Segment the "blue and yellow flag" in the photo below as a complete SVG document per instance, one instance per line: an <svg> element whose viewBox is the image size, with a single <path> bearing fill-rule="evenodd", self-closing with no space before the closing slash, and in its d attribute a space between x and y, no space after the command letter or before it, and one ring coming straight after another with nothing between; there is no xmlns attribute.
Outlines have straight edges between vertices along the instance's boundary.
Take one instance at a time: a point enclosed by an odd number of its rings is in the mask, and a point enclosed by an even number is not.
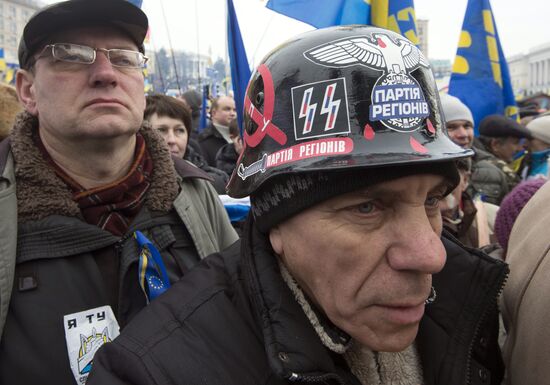
<svg viewBox="0 0 550 385"><path fill-rule="evenodd" d="M386 28L405 36L415 44L419 43L416 26L416 20L414 6L414 0L269 0L266 6L274 11L309 24L317 28L321 28L338 25L355 24L366 24Z"/></svg>
<svg viewBox="0 0 550 385"><path fill-rule="evenodd" d="M473 114L476 126L486 116L492 114L501 114L514 119L518 119L518 112L510 79L508 67L501 47L495 22L489 0L469 0L464 20L449 86L449 94L456 96L469 107Z"/></svg>

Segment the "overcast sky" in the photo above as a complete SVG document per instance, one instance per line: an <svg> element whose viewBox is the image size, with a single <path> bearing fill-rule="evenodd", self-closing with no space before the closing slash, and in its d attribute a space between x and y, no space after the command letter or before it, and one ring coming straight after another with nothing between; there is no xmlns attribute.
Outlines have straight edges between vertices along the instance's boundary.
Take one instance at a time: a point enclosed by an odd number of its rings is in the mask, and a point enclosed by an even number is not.
<svg viewBox="0 0 550 385"><path fill-rule="evenodd" d="M156 49L169 46L167 28L170 32L173 49L180 49L207 54L224 58L226 49L225 8L226 0L143 0L143 9L150 19L151 31L151 41ZM530 48L546 43L550 43L550 30L549 26L550 0L492 0L491 4L504 52L506 57L521 53L526 53ZM294 35L312 29L312 27L268 10L265 6L266 0L233 0L250 64L255 66L264 55L277 45ZM458 40L468 0L414 0L417 18L429 19L429 58L454 60ZM160 3L164 6L165 19L163 15Z"/></svg>

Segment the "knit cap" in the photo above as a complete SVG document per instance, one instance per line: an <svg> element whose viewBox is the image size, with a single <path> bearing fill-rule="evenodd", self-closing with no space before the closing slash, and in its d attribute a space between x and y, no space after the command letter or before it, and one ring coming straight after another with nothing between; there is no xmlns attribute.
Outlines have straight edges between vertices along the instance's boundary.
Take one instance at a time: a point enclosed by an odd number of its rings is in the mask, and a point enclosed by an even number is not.
<svg viewBox="0 0 550 385"><path fill-rule="evenodd" d="M385 167L370 169L363 168L354 170L338 171L313 171L304 173L286 174L278 175L267 181L255 192L251 196L251 209L259 229L264 233L276 225L308 208L336 196L387 181L407 176L422 174L443 175L448 182L447 194L459 184L459 175L454 161L443 162Z"/></svg>
<svg viewBox="0 0 550 385"><path fill-rule="evenodd" d="M443 113L446 122L461 120L469 121L473 126L475 122L471 111L461 100L451 95L447 94L441 94L440 97Z"/></svg>
<svg viewBox="0 0 550 385"><path fill-rule="evenodd" d="M527 124L527 128L533 137L542 141L546 143L550 144L550 115L545 115L536 118Z"/></svg>
<svg viewBox="0 0 550 385"><path fill-rule="evenodd" d="M546 181L543 177L522 182L515 187L502 201L495 220L494 230L500 245L506 250L508 245L509 238L514 224L520 212L530 199Z"/></svg>

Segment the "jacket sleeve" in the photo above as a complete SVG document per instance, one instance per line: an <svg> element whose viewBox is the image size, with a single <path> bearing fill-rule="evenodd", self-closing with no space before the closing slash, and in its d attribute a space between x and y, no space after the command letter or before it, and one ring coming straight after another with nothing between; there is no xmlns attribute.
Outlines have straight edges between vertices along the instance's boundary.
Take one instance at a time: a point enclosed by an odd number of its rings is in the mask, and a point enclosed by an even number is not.
<svg viewBox="0 0 550 385"><path fill-rule="evenodd" d="M137 355L129 352L120 345L113 343L105 343L98 351L95 355L91 372L86 382L87 385L152 385L157 384L156 380L151 375L142 361Z"/></svg>
<svg viewBox="0 0 550 385"><path fill-rule="evenodd" d="M213 253L221 251L229 246L239 239L235 230L232 226L226 211L216 192L210 182L202 179L194 178L185 180L181 185L182 191L176 199L174 203L175 208L188 230L195 244L198 253L201 259Z"/></svg>
<svg viewBox="0 0 550 385"><path fill-rule="evenodd" d="M506 174L493 164L486 160L482 160L475 165L472 171L471 181L470 182L475 192L482 194L484 198L481 200L494 204L499 205L504 196L508 193L508 183Z"/></svg>
<svg viewBox="0 0 550 385"><path fill-rule="evenodd" d="M238 236L230 221L228 214L213 186L209 183L203 182L205 186L205 190L206 200L211 203L209 206L209 210L211 214L213 230L216 235L218 249L215 252L221 251L228 247L238 240Z"/></svg>

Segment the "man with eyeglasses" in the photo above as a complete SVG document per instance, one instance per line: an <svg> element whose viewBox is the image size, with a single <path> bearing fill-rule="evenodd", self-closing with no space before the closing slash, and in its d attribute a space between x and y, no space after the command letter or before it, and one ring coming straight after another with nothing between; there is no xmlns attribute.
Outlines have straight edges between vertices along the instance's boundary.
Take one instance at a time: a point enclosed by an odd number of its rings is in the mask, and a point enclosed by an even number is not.
<svg viewBox="0 0 550 385"><path fill-rule="evenodd" d="M17 92L25 111L18 116L9 138L0 145L0 384L83 384L92 368L94 354L103 343L113 340L132 318L205 256L231 245L237 237L207 175L181 159L172 159L161 137L142 121L145 103L142 69L146 63L143 42L148 26L147 17L140 9L123 0L71 0L49 6L39 11L29 20L22 35L18 54L21 69L17 75Z"/></svg>

